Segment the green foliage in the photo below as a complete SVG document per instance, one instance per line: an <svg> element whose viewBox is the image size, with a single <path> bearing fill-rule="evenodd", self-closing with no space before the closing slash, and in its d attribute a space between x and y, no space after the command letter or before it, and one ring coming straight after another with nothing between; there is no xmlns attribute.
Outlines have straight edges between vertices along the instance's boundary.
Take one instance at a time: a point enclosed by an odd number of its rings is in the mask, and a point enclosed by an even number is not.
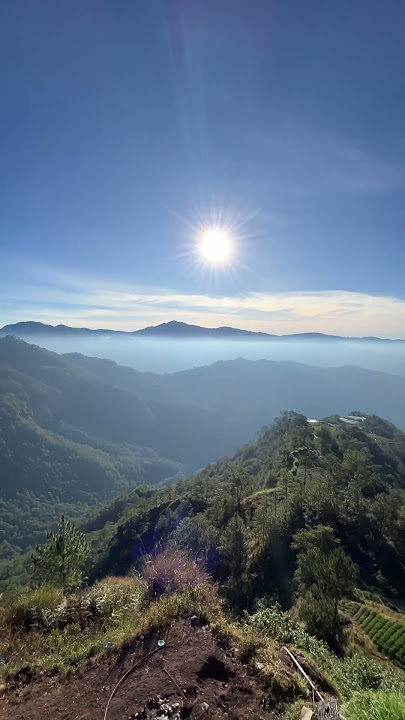
<svg viewBox="0 0 405 720"><path fill-rule="evenodd" d="M62 602L63 598L63 590L54 586L49 586L43 585L34 589L28 589L21 591L15 590L4 595L2 599L2 609L3 621L12 628L22 627L28 630L34 627L39 627L43 625L47 613L50 612Z"/></svg>
<svg viewBox="0 0 405 720"><path fill-rule="evenodd" d="M344 426L336 417L313 428L302 414L285 412L253 442L239 450L234 457L214 463L187 480L178 474L179 465L161 460L155 452L191 458L193 442L214 456L218 450L215 428L219 417L210 409L210 435L198 409L188 407L187 374L166 379L166 406L159 405L160 381L156 376L147 376L106 362L79 356L62 357L8 338L0 343L0 408L5 409L5 422L0 424L0 470L6 479L0 500L0 589L14 571L22 582L27 569L17 554L41 541L49 527L55 528L57 515L66 514L88 535L93 549L88 571L90 583L108 574L123 574L141 567L142 558L159 546L177 546L204 562L235 613L256 608L258 599L277 600L284 609L294 603L294 587L299 593L298 604L311 630L331 642L339 629L338 602L351 592L354 579L354 563L359 569L358 584L363 588L395 599L405 585L405 434L372 415L354 426ZM384 626L375 628L374 637L381 648L394 647L400 637ZM211 371L203 368L197 373L206 391ZM177 482L164 489L160 481L177 476ZM138 486L149 481L160 485L152 489ZM104 502L89 510L97 498ZM110 493L123 493L111 501Z"/></svg>
<svg viewBox="0 0 405 720"><path fill-rule="evenodd" d="M359 625L370 638L376 646L378 650L386 654L396 663L405 668L405 620L399 614L395 617L381 613L368 606L361 605L353 617L354 621Z"/></svg>
<svg viewBox="0 0 405 720"><path fill-rule="evenodd" d="M357 654L351 657L338 658L324 642L311 635L293 623L289 613L281 611L280 605L276 604L258 611L251 615L245 612L243 622L244 626L253 630L263 636L268 636L275 639L281 644L286 644L305 654L317 670L326 677L339 696L343 699L351 697L354 693L366 690L393 690L398 693L405 694L405 676L401 671L396 672L377 662L366 657Z"/></svg>
<svg viewBox="0 0 405 720"><path fill-rule="evenodd" d="M295 578L301 599L300 609L301 617L306 623L309 632L330 640L335 638L339 629L339 622L338 605L340 600L353 590L356 577L356 567L350 558L339 546L339 540L335 537L331 527L320 525L309 530L302 530L294 536L293 548L297 550L297 569L295 573Z"/></svg>
<svg viewBox="0 0 405 720"><path fill-rule="evenodd" d="M279 604L275 604L258 611L252 615L245 611L243 621L245 626L253 628L259 633L263 633L271 637L276 639L281 643L291 643L294 635L295 629L294 625L288 612L283 612Z"/></svg>
<svg viewBox="0 0 405 720"><path fill-rule="evenodd" d="M32 576L35 583L54 585L62 588L65 593L80 586L82 579L82 573L83 567L90 554L90 548L83 533L77 530L73 524L62 515L58 530L55 534L52 530L48 534L46 544L37 546L32 556Z"/></svg>
<svg viewBox="0 0 405 720"><path fill-rule="evenodd" d="M27 569L21 554L30 552L36 543L43 541L49 528L56 528L61 513L77 519L90 505L103 501L136 485L144 484L159 485L171 478L178 477L182 470L180 463L160 458L153 449L133 443L123 444L124 433L118 440L119 444L112 442L112 431L117 432L111 416L111 403L116 415L127 413L128 426L135 430L134 416L142 411L135 396L125 397L121 405L122 396L61 356L11 338L0 339L0 523L0 591L10 584L28 581ZM112 430L108 433L108 422Z"/></svg>
<svg viewBox="0 0 405 720"><path fill-rule="evenodd" d="M0 667L0 675L11 678L23 668L31 674L57 671L64 673L81 666L90 658L102 655L107 642L111 642L116 649L132 637L138 627L143 626L144 618L140 611L143 600L143 584L136 578L117 578L107 578L88 589L64 598L61 591L52 586L44 586L33 591L25 590L6 593L1 599L0 610L0 651L8 657L7 663Z"/></svg>
<svg viewBox="0 0 405 720"><path fill-rule="evenodd" d="M342 710L346 720L405 720L405 697L399 697L395 692L379 691L375 692L371 691L364 691L366 692L357 693L344 705Z"/></svg>
<svg viewBox="0 0 405 720"><path fill-rule="evenodd" d="M245 571L247 556L247 533L244 522L236 512L230 520L222 536L222 541L221 550L223 562L226 566L228 575L227 583L229 590L229 595L235 608L240 611L245 603Z"/></svg>
<svg viewBox="0 0 405 720"><path fill-rule="evenodd" d="M354 562L359 568L358 583L380 593L381 578L385 578L384 593L395 595L405 583L405 535L401 509L405 500L402 454L395 442L382 446L357 427L321 425L316 428L310 427L304 417L294 413L286 413L269 428L264 429L257 441L240 449L233 458L215 463L188 480L181 480L174 487L149 492L148 496L128 494L97 510L97 519L90 527L107 525L90 536L98 559L90 573L92 579L107 573L125 573L145 552L150 553L158 543L173 543L203 560L226 594L235 612L254 608L258 598L278 599L284 607L293 603L293 579L297 566L297 554L301 555L297 578L305 571L299 593L307 595L308 623L319 635L330 639L340 625L337 607L340 598L351 591L354 578ZM300 464L292 474L295 459L302 456L303 448L312 461L306 468ZM294 544L303 529L302 540L308 552ZM311 572L317 564L320 571Z"/></svg>

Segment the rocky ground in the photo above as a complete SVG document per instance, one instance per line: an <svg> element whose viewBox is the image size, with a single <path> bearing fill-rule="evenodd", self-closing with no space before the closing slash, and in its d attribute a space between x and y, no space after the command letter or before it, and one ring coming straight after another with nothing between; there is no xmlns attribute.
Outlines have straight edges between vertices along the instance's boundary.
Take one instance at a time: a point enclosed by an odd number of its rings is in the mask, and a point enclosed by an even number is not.
<svg viewBox="0 0 405 720"><path fill-rule="evenodd" d="M208 628L192 627L189 621L175 623L165 638L166 646L131 672L112 698L106 719L105 710L110 696L117 683L128 670L157 645L157 638L137 642L133 647L116 655L113 651L99 663L88 669L80 676L62 681L56 677L33 681L8 691L0 699L0 720L103 720L174 720L219 718L268 720L274 716L263 707L263 694L235 655L219 646Z"/></svg>

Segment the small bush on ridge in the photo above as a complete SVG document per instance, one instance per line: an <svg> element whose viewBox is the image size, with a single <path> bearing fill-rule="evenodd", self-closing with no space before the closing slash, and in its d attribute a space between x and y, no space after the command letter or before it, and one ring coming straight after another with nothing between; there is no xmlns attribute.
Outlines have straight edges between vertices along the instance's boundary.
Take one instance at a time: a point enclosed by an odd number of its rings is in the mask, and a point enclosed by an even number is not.
<svg viewBox="0 0 405 720"><path fill-rule="evenodd" d="M21 591L16 591L9 597L5 596L2 603L2 614L4 623L12 628L22 627L26 630L36 627L44 626L44 614L52 611L63 601L63 591L59 588L44 585L34 589L25 589Z"/></svg>
<svg viewBox="0 0 405 720"><path fill-rule="evenodd" d="M156 598L166 594L180 591L183 592L189 589L200 590L208 590L214 586L210 577L203 567L181 550L173 549L166 549L156 554L146 557L142 570L142 577L146 584L146 593L149 598Z"/></svg>

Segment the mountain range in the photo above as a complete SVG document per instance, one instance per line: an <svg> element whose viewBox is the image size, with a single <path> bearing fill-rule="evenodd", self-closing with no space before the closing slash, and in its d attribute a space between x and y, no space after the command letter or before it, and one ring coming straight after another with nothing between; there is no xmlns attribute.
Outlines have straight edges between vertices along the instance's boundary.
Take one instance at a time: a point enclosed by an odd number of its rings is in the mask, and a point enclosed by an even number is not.
<svg viewBox="0 0 405 720"><path fill-rule="evenodd" d="M76 328L60 324L55 326L34 321L20 322L13 324L6 325L0 329L0 336L13 335L22 338L29 338L33 336L71 337L100 336L144 336L162 338L196 339L200 338L223 339L240 339L269 341L274 340L294 341L298 340L361 341L405 343L403 339L389 339L374 337L347 337L315 332L310 332L279 335L262 332L251 331L230 327L209 328L172 320L172 321L132 331L105 329Z"/></svg>
<svg viewBox="0 0 405 720"><path fill-rule="evenodd" d="M405 380L399 377L358 367L318 368L294 362L251 361L240 358L170 374L143 373L108 360L84 356L78 353L58 354L11 336L0 338L0 548L0 558L8 562L3 572L7 575L18 566L15 553L27 550L64 511L74 518L90 505L142 484L154 485L166 483L233 453L286 408L292 408L307 417L320 418L336 413L341 416L356 407L368 414L377 414L405 428Z"/></svg>

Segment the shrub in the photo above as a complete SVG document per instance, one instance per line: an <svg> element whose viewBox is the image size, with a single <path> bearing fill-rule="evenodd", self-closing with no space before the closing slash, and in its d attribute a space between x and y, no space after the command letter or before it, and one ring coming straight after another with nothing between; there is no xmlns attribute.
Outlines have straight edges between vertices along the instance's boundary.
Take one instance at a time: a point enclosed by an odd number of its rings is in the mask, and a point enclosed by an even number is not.
<svg viewBox="0 0 405 720"><path fill-rule="evenodd" d="M46 613L54 610L61 602L63 598L63 593L61 589L51 586L44 585L33 590L23 590L4 600L3 611L4 622L12 628L23 627L28 630L34 627L40 627L45 624L44 619Z"/></svg>
<svg viewBox="0 0 405 720"><path fill-rule="evenodd" d="M0 665L0 676L13 677L25 667L33 675L45 672L66 672L79 666L89 658L101 655L105 650L107 642L118 648L133 637L145 614L139 613L144 595L144 588L138 577L126 578L107 578L88 589L65 598L62 590L39 588L13 597L3 598L0 607L0 652L7 655L7 663Z"/></svg>
<svg viewBox="0 0 405 720"><path fill-rule="evenodd" d="M176 549L166 549L161 552L146 558L142 569L142 577L146 584L146 593L149 598L156 598L166 594L180 591L183 592L189 589L202 590L207 590L213 587L212 581L203 566L192 559L185 553Z"/></svg>
<svg viewBox="0 0 405 720"><path fill-rule="evenodd" d="M345 720L405 720L405 698L400 696L393 692L381 691L366 691L359 693L355 693L349 701L343 706L342 710Z"/></svg>
<svg viewBox="0 0 405 720"><path fill-rule="evenodd" d="M280 642L291 642L294 629L289 613L282 611L280 605L276 602L275 604L257 612L251 616L245 610L244 615L244 625L247 625L259 633L263 633L278 640Z"/></svg>
<svg viewBox="0 0 405 720"><path fill-rule="evenodd" d="M3 622L11 628L23 627L26 631L34 629L49 631L64 628L68 625L77 625L82 629L94 623L101 624L105 619L114 615L118 618L123 613L138 608L143 595L143 585L137 578L107 578L92 587L79 593L64 597L62 589L51 586L40 586L33 590L25 590L4 604L3 611Z"/></svg>
<svg viewBox="0 0 405 720"><path fill-rule="evenodd" d="M138 609L143 595L143 586L136 578L119 578L113 579L108 578L97 583L86 591L64 598L57 608L45 614L46 625L50 628L63 628L74 623L82 629L94 624L102 625L107 619L114 617L119 620L120 616L131 611L135 613Z"/></svg>
<svg viewBox="0 0 405 720"><path fill-rule="evenodd" d="M376 690L380 688L384 681L384 672L381 666L374 661L364 656L356 655L357 656L345 658L337 662L336 671L339 676L340 686L349 688L351 693L367 689Z"/></svg>

